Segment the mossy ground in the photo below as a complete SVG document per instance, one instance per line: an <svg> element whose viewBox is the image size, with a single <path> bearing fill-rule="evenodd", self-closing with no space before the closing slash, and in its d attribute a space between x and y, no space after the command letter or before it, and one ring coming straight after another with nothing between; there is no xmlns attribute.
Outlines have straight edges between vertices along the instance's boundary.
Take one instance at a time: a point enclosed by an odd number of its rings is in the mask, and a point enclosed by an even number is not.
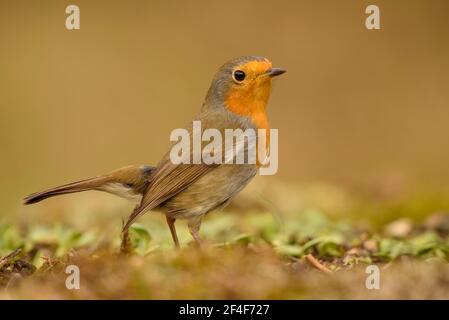
<svg viewBox="0 0 449 320"><path fill-rule="evenodd" d="M119 254L120 217L126 212L123 203L115 202L107 196L74 196L58 200L33 212L22 213L16 221L0 224L0 272L0 298L7 299L23 298L38 299L100 299L104 298L169 299L339 299L449 298L449 215L444 213L448 200L445 196L410 193L399 196L355 196L350 192L328 185L316 185L304 187L280 186L268 188L270 195L255 196L251 189L224 212L211 213L205 220L201 232L208 244L199 250L192 243L184 223L178 223L178 232L183 245L180 251L174 249L162 215L149 215L134 225L131 232L133 255ZM68 290L65 285L67 276L65 272L68 265L77 265L80 271L80 290ZM380 268L380 290L366 289L366 267L373 264ZM304 258L309 253L333 273L326 273L318 270ZM108 208L88 205L103 202L106 198L117 211L111 213Z"/></svg>

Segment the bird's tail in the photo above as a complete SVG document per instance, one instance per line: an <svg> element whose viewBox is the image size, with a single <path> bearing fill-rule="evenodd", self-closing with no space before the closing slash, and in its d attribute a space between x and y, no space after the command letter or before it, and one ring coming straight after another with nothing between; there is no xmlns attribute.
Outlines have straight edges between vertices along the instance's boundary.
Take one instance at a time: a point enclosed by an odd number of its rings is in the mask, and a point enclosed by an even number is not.
<svg viewBox="0 0 449 320"><path fill-rule="evenodd" d="M125 198L134 202L139 202L149 182L150 177L155 168L147 165L131 165L113 171L108 174L67 184L36 193L31 194L24 198L24 204L32 204L53 196L90 190L94 190L103 191Z"/></svg>
<svg viewBox="0 0 449 320"><path fill-rule="evenodd" d="M101 176L75 182L52 188L39 192L33 193L25 197L23 201L24 204L31 204L39 202L47 198L55 196L64 194L80 192L90 190L97 190L106 183L107 178Z"/></svg>

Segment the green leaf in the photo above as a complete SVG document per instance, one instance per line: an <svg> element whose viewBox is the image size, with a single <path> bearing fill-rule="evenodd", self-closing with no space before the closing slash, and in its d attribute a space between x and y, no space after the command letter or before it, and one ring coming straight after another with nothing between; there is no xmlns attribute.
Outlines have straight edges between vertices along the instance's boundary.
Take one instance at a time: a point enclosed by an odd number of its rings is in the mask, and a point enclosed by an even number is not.
<svg viewBox="0 0 449 320"><path fill-rule="evenodd" d="M275 248L276 252L277 252L280 254L288 256L293 256L298 257L302 255L303 255L304 251L301 246L297 245L280 245Z"/></svg>
<svg viewBox="0 0 449 320"><path fill-rule="evenodd" d="M140 255L144 255L148 253L150 250L155 249L150 247L150 243L152 239L150 232L142 225L138 224L134 224L134 225L130 227L130 233L131 241L132 241L135 252Z"/></svg>

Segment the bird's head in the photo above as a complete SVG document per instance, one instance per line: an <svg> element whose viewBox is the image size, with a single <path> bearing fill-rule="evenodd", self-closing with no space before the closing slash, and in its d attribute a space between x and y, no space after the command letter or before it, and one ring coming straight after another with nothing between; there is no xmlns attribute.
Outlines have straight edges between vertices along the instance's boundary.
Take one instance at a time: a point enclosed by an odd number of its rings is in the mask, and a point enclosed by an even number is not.
<svg viewBox="0 0 449 320"><path fill-rule="evenodd" d="M221 107L223 106L233 113L244 116L257 117L260 113L264 113L268 102L273 77L283 74L287 70L279 68L273 68L272 63L266 58L254 56L243 56L229 61L220 68L214 77L206 98L206 105Z"/></svg>

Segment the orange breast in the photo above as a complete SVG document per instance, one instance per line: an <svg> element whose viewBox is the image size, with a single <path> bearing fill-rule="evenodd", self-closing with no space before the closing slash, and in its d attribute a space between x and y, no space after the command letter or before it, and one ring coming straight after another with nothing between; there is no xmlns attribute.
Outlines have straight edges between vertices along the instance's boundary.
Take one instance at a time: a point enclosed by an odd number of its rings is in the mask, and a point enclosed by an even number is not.
<svg viewBox="0 0 449 320"><path fill-rule="evenodd" d="M268 101L271 85L271 81L263 81L265 82L252 84L251 87L241 88L238 87L231 89L225 101L225 104L229 111L242 116L249 116L256 128L261 129L265 129L266 133L266 153L269 153L270 137L270 131L269 124L266 112L266 108Z"/></svg>
<svg viewBox="0 0 449 320"><path fill-rule="evenodd" d="M271 87L271 81L265 81L261 83L256 82L247 87L242 88L238 87L231 88L225 101L225 104L229 111L242 116L249 116L257 127L263 129L268 129L268 121L266 113L266 107L267 105Z"/></svg>

